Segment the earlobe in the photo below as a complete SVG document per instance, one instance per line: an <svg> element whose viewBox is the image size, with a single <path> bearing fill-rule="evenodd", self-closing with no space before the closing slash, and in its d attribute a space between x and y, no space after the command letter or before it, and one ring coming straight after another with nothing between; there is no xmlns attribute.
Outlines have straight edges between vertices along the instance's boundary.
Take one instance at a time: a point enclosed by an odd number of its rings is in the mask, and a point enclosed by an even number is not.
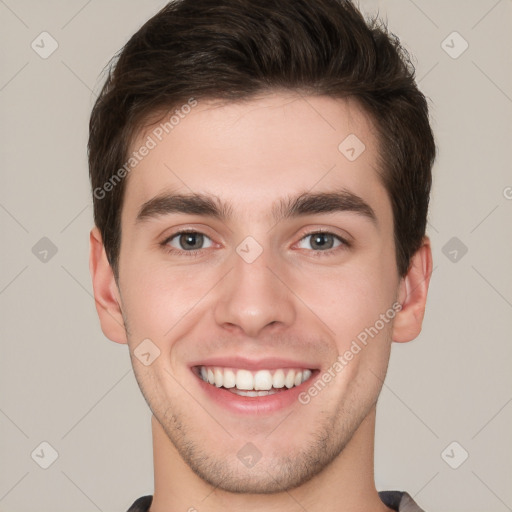
<svg viewBox="0 0 512 512"><path fill-rule="evenodd" d="M90 250L89 267L92 279L96 309L99 317L102 331L107 338L118 343L127 343L126 332L120 304L119 293L112 269L107 258L99 229L95 226L90 233Z"/></svg>
<svg viewBox="0 0 512 512"><path fill-rule="evenodd" d="M421 247L418 250L412 257L410 267L407 273L402 279L400 283L399 294L399 301L402 306L402 308L395 318L393 328L393 333L392 340L398 342L406 342L415 339L420 333L424 316L429 284L432 271L432 255L429 237L424 237Z"/></svg>

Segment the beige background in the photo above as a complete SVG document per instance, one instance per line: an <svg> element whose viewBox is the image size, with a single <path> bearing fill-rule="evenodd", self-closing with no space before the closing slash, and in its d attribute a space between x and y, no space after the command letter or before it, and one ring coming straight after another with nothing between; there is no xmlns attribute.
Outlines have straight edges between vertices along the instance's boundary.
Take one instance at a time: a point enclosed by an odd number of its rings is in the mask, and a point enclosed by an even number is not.
<svg viewBox="0 0 512 512"><path fill-rule="evenodd" d="M138 27L166 3L158 0L0 0L0 115L1 165L0 212L2 251L0 278L1 341L0 384L0 512L125 511L135 498L153 491L150 414L132 374L127 347L108 341L101 332L95 310L88 266L88 234L93 222L86 159L88 119L104 65ZM433 244L435 263L424 331L416 342L395 346L378 413L376 476L378 489L406 489L428 512L512 511L512 375L511 368L512 294L512 176L510 159L512 127L512 2L508 0L436 1L418 0L361 1L364 11L373 12L378 8L415 58L419 84L432 104L432 121L439 149L429 229ZM55 52L44 60L30 45L45 30L59 43ZM39 466L51 462L54 449L59 456L46 470ZM51 49L51 41L45 35L45 50ZM201 496L194 505L201 512Z"/></svg>

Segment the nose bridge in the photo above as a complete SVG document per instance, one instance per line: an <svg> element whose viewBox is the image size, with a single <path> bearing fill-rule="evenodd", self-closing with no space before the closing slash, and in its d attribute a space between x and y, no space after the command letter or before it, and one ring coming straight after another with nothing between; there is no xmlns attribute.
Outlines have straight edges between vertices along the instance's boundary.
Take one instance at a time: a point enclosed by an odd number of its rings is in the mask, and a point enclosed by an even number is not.
<svg viewBox="0 0 512 512"><path fill-rule="evenodd" d="M269 249L264 249L248 236L237 248L232 257L233 266L232 270L226 277L215 308L215 317L218 324L222 326L237 326L249 336L256 337L262 329L271 324L291 325L295 318L295 311L292 296L286 286L277 278L273 267L277 267L275 259Z"/></svg>

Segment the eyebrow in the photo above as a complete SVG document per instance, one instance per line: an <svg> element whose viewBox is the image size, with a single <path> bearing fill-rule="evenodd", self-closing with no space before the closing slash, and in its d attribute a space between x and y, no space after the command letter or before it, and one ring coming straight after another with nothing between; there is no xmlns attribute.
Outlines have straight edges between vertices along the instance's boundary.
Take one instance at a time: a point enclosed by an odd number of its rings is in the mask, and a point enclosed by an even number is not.
<svg viewBox="0 0 512 512"><path fill-rule="evenodd" d="M275 223L286 219L315 214L343 212L352 212L367 218L377 225L377 217L372 207L358 195L344 189L339 191L314 193L308 192L278 200L272 207L272 216ZM143 204L138 212L135 223L139 223L165 215L177 213L212 217L226 222L234 218L233 208L231 204L223 202L215 195L197 194L165 194L154 197Z"/></svg>

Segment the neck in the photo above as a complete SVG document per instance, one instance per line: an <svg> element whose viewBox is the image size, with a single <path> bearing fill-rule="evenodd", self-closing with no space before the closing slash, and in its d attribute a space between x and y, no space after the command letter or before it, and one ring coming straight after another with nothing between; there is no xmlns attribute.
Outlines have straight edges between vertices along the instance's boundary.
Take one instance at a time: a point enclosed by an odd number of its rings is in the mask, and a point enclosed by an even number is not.
<svg viewBox="0 0 512 512"><path fill-rule="evenodd" d="M373 459L374 455L375 406L366 417L340 455L318 475L301 486L284 492L272 494L236 494L213 488L196 475L185 463L169 439L158 421L152 416L152 425L155 490L150 512L164 512L187 511L213 512L242 510L246 512L269 511L292 512L300 508L313 512L331 510L339 512L353 512L362 510L381 511L390 511L381 501L375 488Z"/></svg>

